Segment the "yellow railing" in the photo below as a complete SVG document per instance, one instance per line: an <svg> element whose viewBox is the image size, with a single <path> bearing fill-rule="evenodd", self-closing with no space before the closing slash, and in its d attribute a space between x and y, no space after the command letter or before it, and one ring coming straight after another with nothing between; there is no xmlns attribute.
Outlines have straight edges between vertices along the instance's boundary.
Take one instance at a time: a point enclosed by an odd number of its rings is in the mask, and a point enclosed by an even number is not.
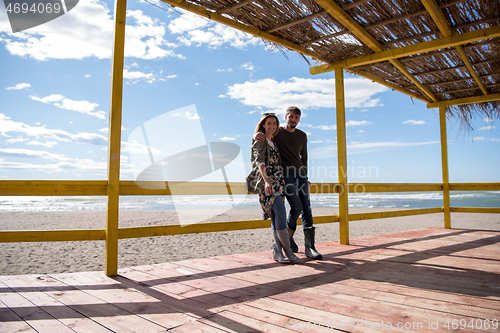
<svg viewBox="0 0 500 333"><path fill-rule="evenodd" d="M0 185L0 196L106 196L107 181L43 181L1 180ZM243 183L189 183L169 182L167 187L164 183L149 183L148 188L139 187L134 181L119 181L119 195L171 195L171 189L175 188L175 195L227 195L228 184L233 194L247 194ZM236 221L196 224L184 226L176 225L136 227L124 228L118 228L118 239L212 232L264 228L269 227L269 221L256 220ZM65 230L43 231L0 231L0 242L34 242L106 240L106 229L97 230ZM400 192L435 191L443 191L443 185L434 183L401 183L397 184L387 183L353 183L347 185L350 193ZM425 214L440 213L444 211L443 207L436 208L410 209L352 214L348 214L348 221L354 221ZM485 191L500 190L500 183L453 183L449 185L451 191ZM313 183L310 188L312 194L319 193L341 193L343 188L337 183ZM500 213L500 208L451 207L451 212L486 213ZM339 222L339 215L314 216L314 224Z"/></svg>

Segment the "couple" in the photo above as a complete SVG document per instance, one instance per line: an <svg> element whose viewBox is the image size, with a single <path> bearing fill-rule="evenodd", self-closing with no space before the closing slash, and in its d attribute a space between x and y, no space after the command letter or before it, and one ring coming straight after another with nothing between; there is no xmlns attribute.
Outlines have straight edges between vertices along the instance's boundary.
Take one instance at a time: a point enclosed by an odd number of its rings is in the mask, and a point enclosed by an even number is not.
<svg viewBox="0 0 500 333"><path fill-rule="evenodd" d="M263 219L271 218L271 228L273 232L273 253L272 258L280 263L297 262L298 258L294 253L298 252L298 247L293 238L297 226L296 222L301 212L305 243L305 256L315 259L322 259L322 255L315 250L315 234L309 196L309 185L307 177L307 135L296 127L300 120L301 110L294 106L288 108L285 115L286 124L279 128L279 119L272 113L264 113L256 128L252 143L252 173L257 181L249 189L259 193L259 198L263 211ZM284 203L285 196L291 208L287 221Z"/></svg>

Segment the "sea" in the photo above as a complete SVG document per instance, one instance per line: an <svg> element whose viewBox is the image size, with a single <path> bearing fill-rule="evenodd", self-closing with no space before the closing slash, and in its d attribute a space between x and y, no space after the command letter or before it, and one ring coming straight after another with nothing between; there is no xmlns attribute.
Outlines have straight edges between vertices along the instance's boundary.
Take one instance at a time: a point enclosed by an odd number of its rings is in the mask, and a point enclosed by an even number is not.
<svg viewBox="0 0 500 333"><path fill-rule="evenodd" d="M230 206L237 209L255 209L260 207L257 195L236 195L232 197L228 195L209 195L197 196L177 196L173 199L168 196L120 196L120 210L164 210L187 209L201 209L224 208ZM0 196L0 212L32 212L102 210L106 210L106 196L84 196L80 197L70 196L46 196L42 197L30 196ZM391 193L357 193L349 194L349 207L354 208L431 208L443 206L443 197L442 192L393 192ZM450 197L451 207L500 207L500 191L451 191ZM337 208L339 205L338 194L311 194L311 208ZM235 206L233 202L239 202Z"/></svg>

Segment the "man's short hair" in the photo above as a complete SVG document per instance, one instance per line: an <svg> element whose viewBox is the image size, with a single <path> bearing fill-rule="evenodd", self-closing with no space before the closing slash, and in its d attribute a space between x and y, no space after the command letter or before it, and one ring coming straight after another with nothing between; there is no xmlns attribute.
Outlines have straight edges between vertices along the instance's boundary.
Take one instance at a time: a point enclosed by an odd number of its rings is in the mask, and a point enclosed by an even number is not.
<svg viewBox="0 0 500 333"><path fill-rule="evenodd" d="M297 115L301 116L301 111L298 107L294 106L289 107L286 111L286 115L291 114L289 113L293 113Z"/></svg>

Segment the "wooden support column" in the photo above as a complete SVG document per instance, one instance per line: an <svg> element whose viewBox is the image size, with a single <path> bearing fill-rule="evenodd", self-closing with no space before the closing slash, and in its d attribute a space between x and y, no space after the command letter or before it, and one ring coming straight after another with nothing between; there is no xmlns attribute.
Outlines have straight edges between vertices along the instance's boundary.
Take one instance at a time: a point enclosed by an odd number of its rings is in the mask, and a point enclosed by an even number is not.
<svg viewBox="0 0 500 333"><path fill-rule="evenodd" d="M337 144L338 166L338 180L340 185L339 198L339 222L340 244L349 245L349 239L348 194L349 191L347 179L347 163L346 140L345 102L343 68L336 68L335 71L336 107L337 125Z"/></svg>
<svg viewBox="0 0 500 333"><path fill-rule="evenodd" d="M444 227L450 229L451 227L450 201L450 189L449 182L448 161L447 140L446 117L446 107L442 105L439 109L440 119L440 130L441 144L442 164L443 186L443 193L444 215Z"/></svg>
<svg viewBox="0 0 500 333"><path fill-rule="evenodd" d="M112 60L111 85L111 93L109 119L108 160L107 206L106 223L105 267L105 273L108 277L117 275L118 265L118 227L119 203L120 152L121 142L122 95L123 85L124 50L126 17L126 0L115 0L115 17L114 42Z"/></svg>

